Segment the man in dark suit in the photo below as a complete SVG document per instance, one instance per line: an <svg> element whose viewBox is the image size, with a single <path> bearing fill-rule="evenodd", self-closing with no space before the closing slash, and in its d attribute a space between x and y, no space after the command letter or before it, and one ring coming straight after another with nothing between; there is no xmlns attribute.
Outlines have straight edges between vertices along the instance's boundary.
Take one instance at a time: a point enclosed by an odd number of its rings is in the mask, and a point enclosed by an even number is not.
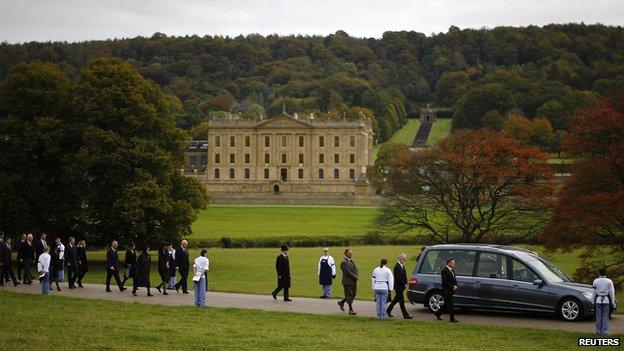
<svg viewBox="0 0 624 351"><path fill-rule="evenodd" d="M21 281L23 276L22 277L23 262L24 258L22 256L23 253L25 248L23 247L27 244L26 241L27 237L26 233L22 233L20 236L20 241L14 245L13 250L15 250L17 254L17 277L18 281Z"/></svg>
<svg viewBox="0 0 624 351"><path fill-rule="evenodd" d="M106 255L107 259L107 266L106 289L107 292L111 292L110 287L110 283L111 277L114 277L120 291L122 292L127 289L122 285L119 275L119 262L118 253L117 249L118 245L117 241L113 241L109 250L108 250Z"/></svg>
<svg viewBox="0 0 624 351"><path fill-rule="evenodd" d="M282 246L280 255L277 256L276 260L277 282L277 287L272 293L273 299L277 300L277 294L283 289L284 291L283 295L284 297L284 301L292 301L289 297L289 293L288 293L291 283L290 270L289 266L289 262L287 254L289 249L287 246Z"/></svg>
<svg viewBox="0 0 624 351"><path fill-rule="evenodd" d="M69 237L68 243L67 247L65 251L65 264L67 268L68 274L68 281L69 289L75 289L75 283L77 279L78 275L78 262L77 249L75 243L75 237Z"/></svg>
<svg viewBox="0 0 624 351"><path fill-rule="evenodd" d="M435 313L437 320L442 320L441 316L444 312L444 310L448 313L450 318L450 322L458 322L454 317L454 313L453 296L458 290L458 284L455 275L454 269L456 264L454 258L448 258L446 262L446 267L442 270L441 274L442 284L442 293L444 300L444 305Z"/></svg>
<svg viewBox="0 0 624 351"><path fill-rule="evenodd" d="M32 244L35 252L35 266L38 262L38 259L40 255L44 252L45 247L47 247L47 243L46 240L47 238L46 233L41 233L40 238L41 239Z"/></svg>
<svg viewBox="0 0 624 351"><path fill-rule="evenodd" d="M7 238L1 248L3 252L3 275L2 280L7 281L12 280L15 287L20 284L16 278L13 270L12 263L12 255L11 238Z"/></svg>
<svg viewBox="0 0 624 351"><path fill-rule="evenodd" d="M343 261L340 266L342 273L342 283L344 291L344 299L338 302L339 308L344 312L344 305L346 301L349 307L349 315L355 315L357 314L353 309L352 304L356 295L357 291L358 270L352 258L352 253L350 249L345 249L345 257Z"/></svg>
<svg viewBox="0 0 624 351"><path fill-rule="evenodd" d="M4 259L5 249L4 236L4 232L0 231L0 286L4 286Z"/></svg>
<svg viewBox="0 0 624 351"><path fill-rule="evenodd" d="M387 313L389 317L393 317L391 313L394 306L398 303L401 309L404 319L412 319L413 317L407 311L405 306L404 295L404 290L406 289L408 281L405 266L406 261L407 257L404 253L401 253L398 258L398 262L395 264L393 272L394 280L394 284L395 296L391 303L387 309Z"/></svg>
<svg viewBox="0 0 624 351"><path fill-rule="evenodd" d="M184 294L188 294L187 286L187 282L189 269L189 262L188 243L186 240L182 240L179 248L176 252L176 258L180 275L180 281L176 283L175 288L178 293L181 286Z"/></svg>
<svg viewBox="0 0 624 351"><path fill-rule="evenodd" d="M86 245L85 240L80 240L77 246L76 251L77 258L78 262L78 280L77 278L78 287L83 288L82 281L85 275L88 270L88 264L86 250Z"/></svg>

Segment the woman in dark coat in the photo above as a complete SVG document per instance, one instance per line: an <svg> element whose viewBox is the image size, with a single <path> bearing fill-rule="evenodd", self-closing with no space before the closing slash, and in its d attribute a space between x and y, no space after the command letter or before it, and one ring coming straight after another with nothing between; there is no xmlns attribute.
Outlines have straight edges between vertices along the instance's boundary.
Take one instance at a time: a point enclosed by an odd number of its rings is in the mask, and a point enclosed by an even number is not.
<svg viewBox="0 0 624 351"><path fill-rule="evenodd" d="M50 285L50 289L52 289L52 281L56 284L57 291L61 291L59 284L59 274L63 269L63 261L60 257L60 248L58 244L55 244L54 248L50 253L51 257L50 270L50 274L51 280Z"/></svg>
<svg viewBox="0 0 624 351"><path fill-rule="evenodd" d="M146 246L142 249L140 254L134 265L133 288L132 295L137 296L136 292L139 287L147 287L147 296L153 296L150 291L150 273L151 257L149 254L149 247Z"/></svg>
<svg viewBox="0 0 624 351"><path fill-rule="evenodd" d="M135 277L135 268L137 257L135 250L135 244L131 242L128 248L125 253L124 266L124 279L122 285L126 283L127 280L131 278L134 279Z"/></svg>
<svg viewBox="0 0 624 351"><path fill-rule="evenodd" d="M78 261L78 286L82 288L83 287L82 280L87 272L89 271L88 267L88 263L86 251L86 245L85 240L80 240L77 246L76 252Z"/></svg>
<svg viewBox="0 0 624 351"><path fill-rule="evenodd" d="M169 289L174 289L175 286L177 282L176 283L177 265L177 261L175 255L175 251L172 247L171 248L172 244L169 249L168 255L169 271L168 283Z"/></svg>
<svg viewBox="0 0 624 351"><path fill-rule="evenodd" d="M157 290L164 295L168 295L166 290L167 286L167 281L169 277L169 253L170 245L164 242L158 252L158 271L161 279L161 283L156 286Z"/></svg>

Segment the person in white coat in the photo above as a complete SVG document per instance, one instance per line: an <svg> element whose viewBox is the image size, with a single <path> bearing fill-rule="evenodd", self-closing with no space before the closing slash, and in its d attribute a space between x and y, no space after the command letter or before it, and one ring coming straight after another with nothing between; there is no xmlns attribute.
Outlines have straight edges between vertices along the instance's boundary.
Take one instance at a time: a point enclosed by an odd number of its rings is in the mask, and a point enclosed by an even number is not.
<svg viewBox="0 0 624 351"><path fill-rule="evenodd" d="M207 251L206 249L202 249L199 257L195 259L193 267L194 275L193 279L194 285L194 294L195 304L197 307L201 307L205 306L206 289L207 279L206 274L209 269L209 261L207 257L206 258Z"/></svg>
<svg viewBox="0 0 624 351"><path fill-rule="evenodd" d="M334 258L328 254L329 249L324 247L323 251L323 255L319 259L317 272L319 279L319 283L322 287L322 294L320 298L324 299L328 299L331 297L332 285L332 281L336 276L336 270Z"/></svg>
<svg viewBox="0 0 624 351"><path fill-rule="evenodd" d="M374 293L376 304L376 313L378 319L385 319L388 317L386 307L390 291L394 289L394 279L392 271L386 266L388 261L385 258L381 259L379 267L374 269L372 275L372 288Z"/></svg>
<svg viewBox="0 0 624 351"><path fill-rule="evenodd" d="M601 335L605 335L608 333L609 325L609 319L611 307L616 308L615 289L612 280L606 277L606 269L602 268L599 272L599 277L594 280L592 285L595 290L594 294L595 310L596 334Z"/></svg>
<svg viewBox="0 0 624 351"><path fill-rule="evenodd" d="M42 294L45 295L49 294L51 290L50 281L50 269L51 257L49 253L49 247L45 246L43 249L43 253L39 256L38 261L38 267L39 279L41 284Z"/></svg>

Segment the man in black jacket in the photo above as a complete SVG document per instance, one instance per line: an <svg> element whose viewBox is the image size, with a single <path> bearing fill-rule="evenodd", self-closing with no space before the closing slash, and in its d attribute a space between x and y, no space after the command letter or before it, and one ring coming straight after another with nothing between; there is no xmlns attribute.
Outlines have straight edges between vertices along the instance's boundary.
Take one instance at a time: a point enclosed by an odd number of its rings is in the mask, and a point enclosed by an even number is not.
<svg viewBox="0 0 624 351"><path fill-rule="evenodd" d="M123 286L119 276L119 262L118 253L117 249L118 245L117 241L112 241L111 246L106 255L107 259L107 266L106 289L107 292L111 292L110 287L110 281L113 276L121 292L127 289Z"/></svg>
<svg viewBox="0 0 624 351"><path fill-rule="evenodd" d="M33 247L35 252L35 260L34 264L36 265L38 263L38 259L40 255L44 252L45 247L47 247L46 237L47 239L46 233L41 233L40 238L41 239L33 243Z"/></svg>
<svg viewBox="0 0 624 351"><path fill-rule="evenodd" d="M65 251L65 264L67 268L68 274L68 281L69 289L75 289L75 283L77 279L78 275L78 264L77 249L75 243L75 237L69 237L68 243L67 247Z"/></svg>
<svg viewBox="0 0 624 351"><path fill-rule="evenodd" d="M450 322L458 322L454 317L454 313L453 296L458 290L458 284L455 275L454 269L456 264L454 258L448 258L446 262L446 267L442 270L441 274L442 284L442 293L444 300L444 305L435 313L437 320L442 320L441 316L444 312L443 311L444 309L448 313L450 318Z"/></svg>
<svg viewBox="0 0 624 351"><path fill-rule="evenodd" d="M78 287L83 288L82 281L85 275L88 270L88 264L86 252L86 245L85 240L80 240L76 248L76 252L78 263L78 280L77 278Z"/></svg>
<svg viewBox="0 0 624 351"><path fill-rule="evenodd" d="M0 286L4 286L4 256L5 252L4 236L4 232L0 231Z"/></svg>
<svg viewBox="0 0 624 351"><path fill-rule="evenodd" d="M22 255L24 251L24 247L27 243L26 242L27 237L26 233L22 233L20 236L20 241L14 245L13 251L14 249L17 253L17 277L18 281L22 280L23 259Z"/></svg>
<svg viewBox="0 0 624 351"><path fill-rule="evenodd" d="M407 311L405 306L404 295L404 290L406 289L408 281L405 267L406 259L407 259L405 254L401 253L398 258L398 262L395 264L393 272L394 280L394 286L395 294L394 298L391 303L387 309L387 313L389 317L393 317L391 313L394 306L398 303L405 319L412 319L413 317Z"/></svg>
<svg viewBox="0 0 624 351"><path fill-rule="evenodd" d="M16 278L13 270L12 263L12 255L11 238L7 238L0 249L3 251L3 275L2 280L7 281L12 280L15 287L20 284Z"/></svg>
<svg viewBox="0 0 624 351"><path fill-rule="evenodd" d="M176 252L176 259L178 267L180 274L180 281L176 283L174 287L178 293L181 286L184 294L188 294L187 282L189 270L189 262L188 243L186 240L182 240L179 248Z"/></svg>
<svg viewBox="0 0 624 351"><path fill-rule="evenodd" d="M21 262L23 272L22 279L22 283L25 284L31 285L33 281L33 278L31 270L33 265L34 259L34 249L32 244L33 238L32 234L28 234L25 243L21 244L20 250Z"/></svg>
<svg viewBox="0 0 624 351"><path fill-rule="evenodd" d="M283 292L284 301L292 301L289 297L289 293L288 293L291 283L290 270L289 266L289 262L287 254L289 249L287 246L282 246L280 255L277 256L276 260L277 282L277 287L272 293L273 299L277 300L277 295L283 288L284 294Z"/></svg>

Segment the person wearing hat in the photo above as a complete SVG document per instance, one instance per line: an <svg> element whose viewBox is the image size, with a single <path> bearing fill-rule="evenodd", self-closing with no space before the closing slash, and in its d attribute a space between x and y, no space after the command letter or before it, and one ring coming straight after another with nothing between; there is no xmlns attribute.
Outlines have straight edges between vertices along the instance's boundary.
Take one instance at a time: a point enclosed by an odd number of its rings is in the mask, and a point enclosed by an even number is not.
<svg viewBox="0 0 624 351"><path fill-rule="evenodd" d="M273 299L277 300L277 294L283 289L283 293L284 301L292 301L289 297L288 293L291 283L290 271L289 264L288 255L287 255L289 248L286 246L282 246L280 255L277 256L276 260L277 282L277 287L272 293Z"/></svg>
<svg viewBox="0 0 624 351"><path fill-rule="evenodd" d="M322 287L322 294L320 298L324 299L328 299L331 297L332 285L332 281L336 276L336 271L335 262L333 257L328 254L329 250L326 246L323 250L323 254L320 258L318 264L318 270L319 283Z"/></svg>

